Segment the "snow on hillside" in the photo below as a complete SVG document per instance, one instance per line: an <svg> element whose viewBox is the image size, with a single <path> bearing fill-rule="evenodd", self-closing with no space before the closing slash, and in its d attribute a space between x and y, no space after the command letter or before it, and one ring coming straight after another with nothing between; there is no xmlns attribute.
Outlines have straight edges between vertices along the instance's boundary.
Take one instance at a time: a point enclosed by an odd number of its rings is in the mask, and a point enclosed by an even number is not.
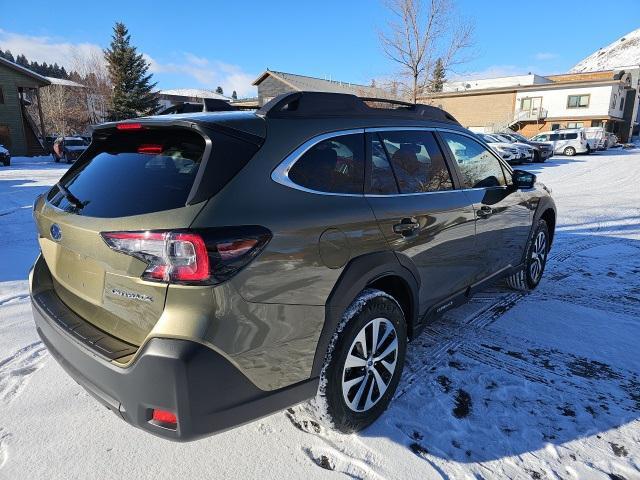
<svg viewBox="0 0 640 480"><path fill-rule="evenodd" d="M0 168L0 405L0 480L113 479L340 479L440 479L640 480L640 245L640 148L570 158L554 157L543 164L524 165L553 189L559 212L557 234L543 281L535 292L526 295L501 288L488 289L434 323L410 345L403 377L390 409L373 425L358 434L341 435L316 422L304 404L195 443L175 444L129 426L99 404L61 369L37 336L31 312L26 279L28 268L39 251L30 210L34 197L56 182L68 167L45 159L15 158L10 168Z"/></svg>
<svg viewBox="0 0 640 480"><path fill-rule="evenodd" d="M572 68L570 72L575 73L613 69L617 67L640 65L640 29L637 29L618 39L609 45L598 50L584 59Z"/></svg>

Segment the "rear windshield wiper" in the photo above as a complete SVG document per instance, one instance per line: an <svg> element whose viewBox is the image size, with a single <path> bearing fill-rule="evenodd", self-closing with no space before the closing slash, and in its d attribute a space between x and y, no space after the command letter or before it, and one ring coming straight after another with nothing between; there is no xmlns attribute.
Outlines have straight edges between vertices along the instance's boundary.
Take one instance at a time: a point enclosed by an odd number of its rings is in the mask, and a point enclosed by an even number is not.
<svg viewBox="0 0 640 480"><path fill-rule="evenodd" d="M80 209L85 208L83 202L74 195L64 186L59 182L56 185L59 190L63 195L75 208Z"/></svg>

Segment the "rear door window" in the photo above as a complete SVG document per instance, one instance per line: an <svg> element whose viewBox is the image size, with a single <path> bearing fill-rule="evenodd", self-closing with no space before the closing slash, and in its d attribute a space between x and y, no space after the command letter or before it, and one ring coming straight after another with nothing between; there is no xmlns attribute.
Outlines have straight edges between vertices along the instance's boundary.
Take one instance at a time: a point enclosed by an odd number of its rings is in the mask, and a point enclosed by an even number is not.
<svg viewBox="0 0 640 480"><path fill-rule="evenodd" d="M72 196L64 194L57 186L50 191L48 199L52 205L67 211L91 217L112 218L143 214L184 207L201 163L205 148L205 142L202 136L193 131L184 129L151 129L138 132L116 132L102 139L95 140L89 158L63 178L62 184Z"/></svg>
<svg viewBox="0 0 640 480"><path fill-rule="evenodd" d="M351 134L334 137L320 142L313 146L298 159L289 172L289 177L294 183L314 191L329 193L356 194L362 194L364 186L364 134Z"/></svg>
<svg viewBox="0 0 640 480"><path fill-rule="evenodd" d="M398 194L398 189L395 178L382 143L377 136L373 136L371 147L371 177L369 193L381 195L392 194Z"/></svg>
<svg viewBox="0 0 640 480"><path fill-rule="evenodd" d="M412 131L388 131L379 133L384 147L389 156L392 167L401 193L420 193L440 191L453 189L452 179L441 151L432 133L428 131Z"/></svg>

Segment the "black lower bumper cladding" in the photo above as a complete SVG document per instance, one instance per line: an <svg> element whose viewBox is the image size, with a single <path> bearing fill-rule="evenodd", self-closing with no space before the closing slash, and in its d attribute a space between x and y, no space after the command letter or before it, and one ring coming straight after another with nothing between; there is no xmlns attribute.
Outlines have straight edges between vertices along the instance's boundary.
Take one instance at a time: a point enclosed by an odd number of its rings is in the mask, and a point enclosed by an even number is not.
<svg viewBox="0 0 640 480"><path fill-rule="evenodd" d="M38 333L53 356L68 374L104 405L133 425L161 437L177 441L193 440L243 424L305 400L316 394L318 382L317 378L274 391L263 391L257 387L221 354L206 346L192 341L160 338L153 338L143 346L134 363L126 368L119 367L77 340L49 315L36 294L32 299L33 312ZM174 412L178 419L176 429L168 428L151 421L154 408Z"/></svg>

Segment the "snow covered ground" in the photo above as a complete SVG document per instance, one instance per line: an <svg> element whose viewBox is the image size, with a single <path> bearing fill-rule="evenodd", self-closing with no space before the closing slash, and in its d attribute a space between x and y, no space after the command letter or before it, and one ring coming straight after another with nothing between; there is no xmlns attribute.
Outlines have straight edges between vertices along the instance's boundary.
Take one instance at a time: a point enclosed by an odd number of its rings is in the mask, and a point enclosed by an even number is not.
<svg viewBox="0 0 640 480"><path fill-rule="evenodd" d="M314 422L305 404L228 432L191 444L173 444L132 428L101 407L53 361L34 332L25 275L38 250L30 210L34 197L56 181L66 168L41 158L15 158L12 168L0 168L0 479L213 478L360 478L437 479L441 478L640 479L640 149L566 158L556 156L543 165L525 166L553 189L559 212L557 236L543 281L535 293L524 295L497 288L483 293L434 324L410 346L405 373L393 404L376 424L357 435L340 435Z"/></svg>

